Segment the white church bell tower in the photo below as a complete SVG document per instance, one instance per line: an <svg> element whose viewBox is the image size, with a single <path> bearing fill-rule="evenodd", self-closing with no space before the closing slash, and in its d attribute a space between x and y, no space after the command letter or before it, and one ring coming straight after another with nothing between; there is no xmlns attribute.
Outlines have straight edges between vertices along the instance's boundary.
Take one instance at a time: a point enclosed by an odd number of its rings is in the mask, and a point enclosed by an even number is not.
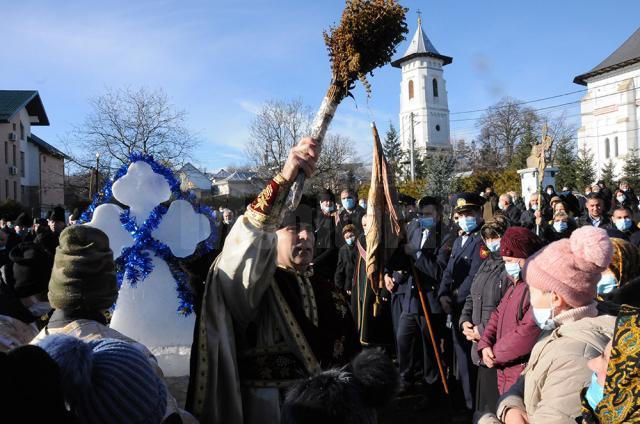
<svg viewBox="0 0 640 424"><path fill-rule="evenodd" d="M451 149L449 113L447 92L443 72L443 67L453 62L452 57L440 54L423 31L421 17L419 17L417 29L405 54L399 59L392 62L392 66L402 69L402 80L400 86L400 138L403 151L410 151L413 137L415 155L422 157L429 154Z"/></svg>

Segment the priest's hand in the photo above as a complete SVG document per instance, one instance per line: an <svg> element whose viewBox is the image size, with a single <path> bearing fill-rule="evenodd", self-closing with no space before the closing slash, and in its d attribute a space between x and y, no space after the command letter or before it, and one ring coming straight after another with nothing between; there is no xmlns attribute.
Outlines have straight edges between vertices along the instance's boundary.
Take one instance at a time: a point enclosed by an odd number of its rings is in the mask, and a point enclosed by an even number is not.
<svg viewBox="0 0 640 424"><path fill-rule="evenodd" d="M280 174L289 182L293 182L300 170L305 173L308 178L314 173L317 161L320 155L320 146L313 139L306 137L301 140L297 145L290 150L288 157Z"/></svg>

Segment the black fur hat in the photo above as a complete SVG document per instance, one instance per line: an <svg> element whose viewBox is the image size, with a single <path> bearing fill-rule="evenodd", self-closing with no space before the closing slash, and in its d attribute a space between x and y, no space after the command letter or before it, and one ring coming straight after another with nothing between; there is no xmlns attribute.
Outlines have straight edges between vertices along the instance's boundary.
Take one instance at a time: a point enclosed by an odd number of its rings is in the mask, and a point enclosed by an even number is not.
<svg viewBox="0 0 640 424"><path fill-rule="evenodd" d="M281 424L373 424L377 422L376 408L385 405L394 399L397 394L399 386L399 376L390 359L380 349L366 349L355 358L351 364L340 369L330 369L295 385L288 391L282 409Z"/></svg>

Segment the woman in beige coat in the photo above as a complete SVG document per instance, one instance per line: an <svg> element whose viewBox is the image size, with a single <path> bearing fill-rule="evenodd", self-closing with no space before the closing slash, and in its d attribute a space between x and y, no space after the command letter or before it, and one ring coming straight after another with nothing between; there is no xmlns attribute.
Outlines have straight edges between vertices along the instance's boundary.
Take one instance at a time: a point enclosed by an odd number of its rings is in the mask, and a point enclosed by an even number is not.
<svg viewBox="0 0 640 424"><path fill-rule="evenodd" d="M601 354L613 334L615 316L598 316L595 300L596 288L601 272L607 268L612 254L611 243L604 230L592 227L584 227L575 231L569 239L564 239L551 244L529 259L524 268L524 278L530 286L532 312L537 323L543 331L531 354L530 359L519 380L499 401L497 417L484 417L480 422L502 422L506 424L536 423L553 424L574 424L581 413L580 391L589 384L592 373L586 365L589 359Z"/></svg>

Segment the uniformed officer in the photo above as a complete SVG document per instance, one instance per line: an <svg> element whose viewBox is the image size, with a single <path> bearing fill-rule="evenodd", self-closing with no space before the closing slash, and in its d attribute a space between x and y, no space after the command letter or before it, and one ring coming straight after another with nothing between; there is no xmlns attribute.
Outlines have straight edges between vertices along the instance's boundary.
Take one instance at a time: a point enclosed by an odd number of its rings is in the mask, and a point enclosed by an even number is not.
<svg viewBox="0 0 640 424"><path fill-rule="evenodd" d="M438 298L444 312L448 315L447 322L458 323L466 298L470 292L470 288L475 275L486 256L481 254L486 248L480 235L480 230L483 224L482 215L483 198L475 193L460 193L454 200L454 211L458 216L457 224L461 231L453 244L452 251L447 266L444 271L438 293ZM457 369L457 376L460 381L464 395L466 408L471 411L474 405L472 389L475 385L475 366L472 365L470 355L470 344L458 329L456 325L451 325L453 347Z"/></svg>

